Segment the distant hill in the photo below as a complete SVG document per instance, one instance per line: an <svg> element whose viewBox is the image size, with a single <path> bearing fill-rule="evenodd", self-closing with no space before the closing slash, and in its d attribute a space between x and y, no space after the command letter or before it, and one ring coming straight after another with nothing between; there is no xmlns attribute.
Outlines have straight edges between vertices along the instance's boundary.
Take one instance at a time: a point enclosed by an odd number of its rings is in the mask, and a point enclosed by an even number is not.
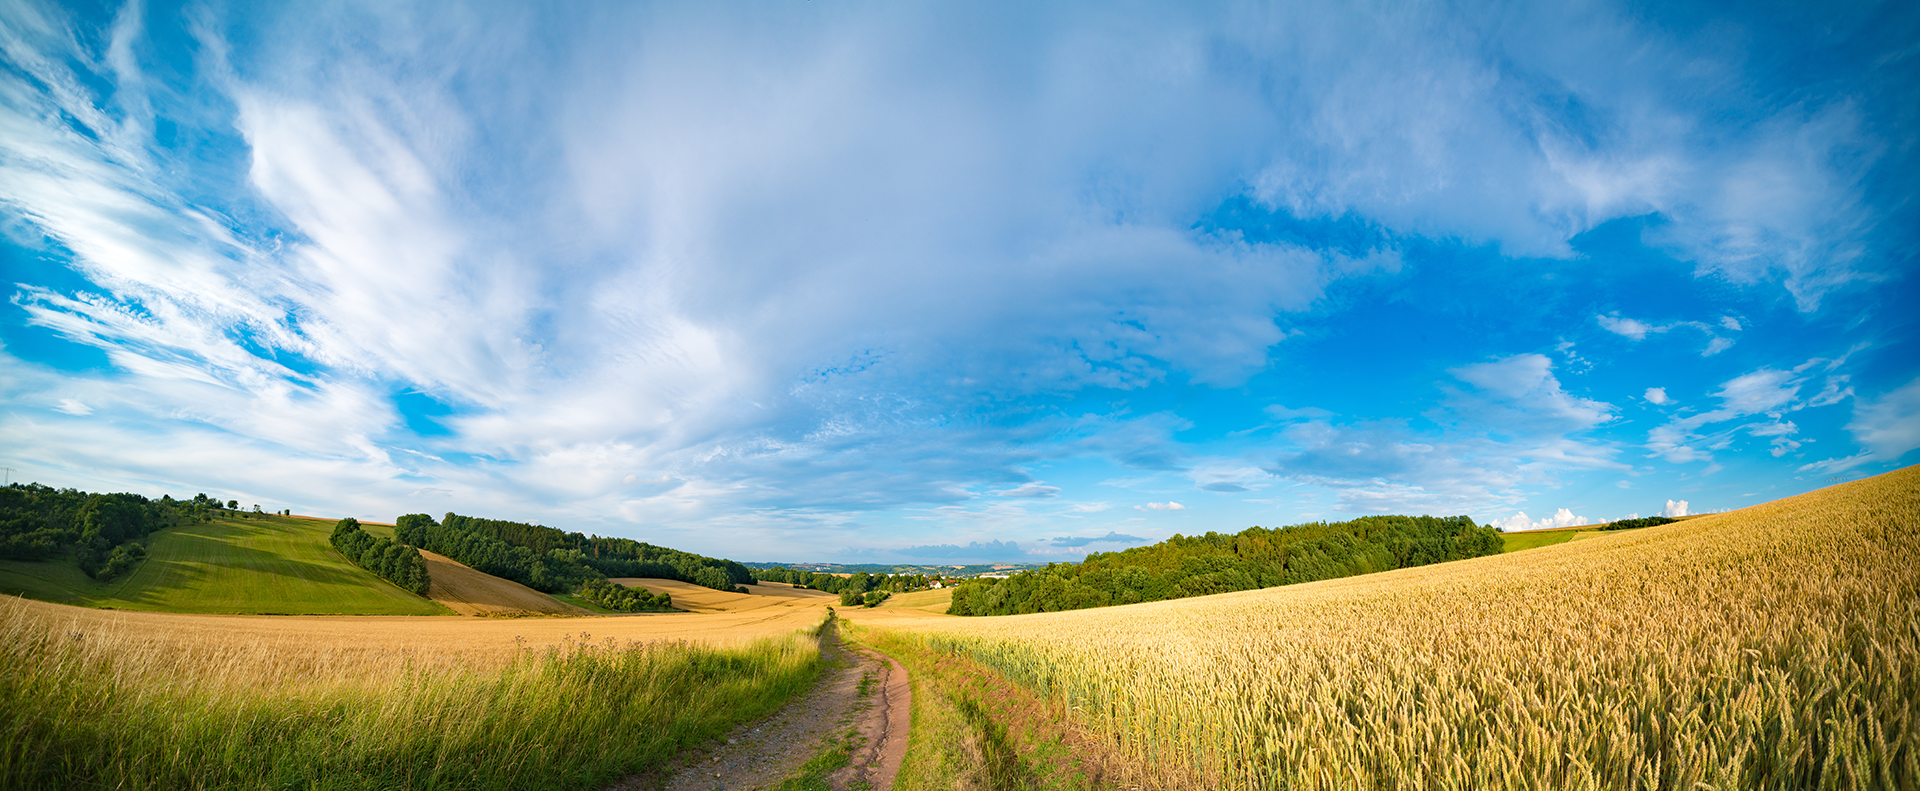
<svg viewBox="0 0 1920 791"><path fill-rule="evenodd" d="M881 564L847 564L812 562L742 562L749 568L763 570L781 568L836 574L849 574L860 573L898 575L903 574L913 574L951 578L969 577L992 573L1003 573L1040 568L1048 564L1024 563L1000 563L949 565Z"/></svg>

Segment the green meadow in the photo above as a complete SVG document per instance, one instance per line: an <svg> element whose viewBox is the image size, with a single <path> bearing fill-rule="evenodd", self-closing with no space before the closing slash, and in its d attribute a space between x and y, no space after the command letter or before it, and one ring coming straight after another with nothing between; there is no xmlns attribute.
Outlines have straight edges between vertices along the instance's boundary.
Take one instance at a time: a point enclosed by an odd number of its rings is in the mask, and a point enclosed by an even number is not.
<svg viewBox="0 0 1920 791"><path fill-rule="evenodd" d="M346 561L328 542L331 521L267 515L225 516L210 522L170 528L152 535L148 558L127 576L103 583L89 579L67 558L38 562L0 560L0 592L80 606L189 613L421 615L451 614L446 608L401 589Z"/></svg>

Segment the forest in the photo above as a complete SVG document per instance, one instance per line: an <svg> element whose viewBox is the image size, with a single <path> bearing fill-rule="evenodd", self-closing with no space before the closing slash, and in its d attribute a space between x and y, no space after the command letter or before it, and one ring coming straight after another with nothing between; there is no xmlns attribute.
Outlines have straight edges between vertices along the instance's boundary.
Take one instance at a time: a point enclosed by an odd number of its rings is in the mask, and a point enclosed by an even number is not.
<svg viewBox="0 0 1920 791"><path fill-rule="evenodd" d="M607 577L639 577L673 579L728 592L755 581L751 570L735 562L692 554L627 539L590 536L538 525L464 516L449 512L439 523L426 514L408 514L396 520L396 540L447 556L480 571L515 581L548 593L568 592L591 580Z"/></svg>
<svg viewBox="0 0 1920 791"><path fill-rule="evenodd" d="M1613 522L1600 525L1592 529L1604 531L1631 529L1663 525L1680 520L1668 517L1655 516L1641 518L1618 520Z"/></svg>
<svg viewBox="0 0 1920 791"><path fill-rule="evenodd" d="M1468 517L1371 516L1344 522L1319 522L1272 529L1254 526L1237 534L1176 535L1161 543L1114 552L1089 554L1082 562L1056 564L997 580L970 580L956 587L949 613L957 615L1002 615L1069 610L1172 599L1322 580L1500 553L1503 542L1494 529L1477 525Z"/></svg>
<svg viewBox="0 0 1920 791"><path fill-rule="evenodd" d="M176 500L169 495L155 500L133 493L95 494L73 489L54 489L43 484L15 484L0 489L0 558L30 561L42 561L70 555L86 575L97 580L111 579L127 572L147 555L142 539L157 531L174 525L209 520L213 512L227 509L225 505L202 494L189 501Z"/></svg>
<svg viewBox="0 0 1920 791"><path fill-rule="evenodd" d="M354 518L339 520L331 535L331 543L351 562L406 590L425 597L431 584L425 561L416 548L366 533Z"/></svg>

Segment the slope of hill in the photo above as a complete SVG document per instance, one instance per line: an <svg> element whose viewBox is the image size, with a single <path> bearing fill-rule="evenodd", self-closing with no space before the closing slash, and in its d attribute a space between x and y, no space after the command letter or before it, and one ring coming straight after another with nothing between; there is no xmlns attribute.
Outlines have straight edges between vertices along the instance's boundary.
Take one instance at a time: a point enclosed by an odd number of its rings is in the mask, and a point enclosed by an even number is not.
<svg viewBox="0 0 1920 791"><path fill-rule="evenodd" d="M1206 777L1217 788L1445 787L1640 788L1908 788L1920 781L1920 520L1920 466L1736 511L1521 552L1299 585L1119 607L991 618L902 617L912 611L847 611L897 650L964 655L1047 697L1102 739L1140 761Z"/></svg>
<svg viewBox="0 0 1920 791"><path fill-rule="evenodd" d="M431 583L428 598L460 615L589 615L589 611L557 600L553 597L512 581L479 572L441 555L421 550L421 554L426 560Z"/></svg>
<svg viewBox="0 0 1920 791"><path fill-rule="evenodd" d="M797 608L818 609L838 602L838 597L828 593L772 583L745 586L750 593L725 592L682 581L653 578L613 578L612 582L629 587L641 587L651 592L670 594L674 608L693 613L726 613Z"/></svg>
<svg viewBox="0 0 1920 791"><path fill-rule="evenodd" d="M128 575L103 583L86 578L71 562L60 560L40 562L0 561L0 591L62 603L117 609L196 613L404 615L445 615L449 610L407 592L346 561L328 543L332 520L262 515L220 515L212 521L165 529L152 535L148 557Z"/></svg>

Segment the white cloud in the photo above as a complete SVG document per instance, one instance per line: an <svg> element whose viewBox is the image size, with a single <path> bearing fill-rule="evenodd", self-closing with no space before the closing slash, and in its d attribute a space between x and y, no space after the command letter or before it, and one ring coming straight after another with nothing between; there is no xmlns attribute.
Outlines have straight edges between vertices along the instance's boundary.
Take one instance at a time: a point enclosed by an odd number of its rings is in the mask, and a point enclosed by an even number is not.
<svg viewBox="0 0 1920 791"><path fill-rule="evenodd" d="M1657 405L1663 405L1674 403L1672 399L1668 396L1664 388L1649 388L1645 391L1644 400Z"/></svg>
<svg viewBox="0 0 1920 791"><path fill-rule="evenodd" d="M1554 374L1551 360L1541 354L1522 354L1493 361L1448 369L1458 380L1477 386L1481 392L1456 394L1448 404L1453 410L1478 417L1485 425L1509 432L1519 428L1558 433L1584 430L1610 421L1614 418L1612 405L1567 394Z"/></svg>
<svg viewBox="0 0 1920 791"><path fill-rule="evenodd" d="M91 415L94 410L86 404L76 399L61 399L54 410L70 415L81 416Z"/></svg>
<svg viewBox="0 0 1920 791"><path fill-rule="evenodd" d="M1149 510L1154 511L1172 511L1185 510L1187 507L1179 503L1170 501L1168 502L1150 502L1143 505L1138 505L1134 506L1135 510L1145 511Z"/></svg>
<svg viewBox="0 0 1920 791"><path fill-rule="evenodd" d="M1732 331L1739 332L1743 330L1742 324L1734 317L1730 316L1723 316L1720 322L1721 326Z"/></svg>
<svg viewBox="0 0 1920 791"><path fill-rule="evenodd" d="M1620 317L1616 315L1599 315L1595 318L1603 329L1633 340L1642 340L1650 333L1664 332L1670 327L1662 326L1654 326L1634 319Z"/></svg>
<svg viewBox="0 0 1920 791"><path fill-rule="evenodd" d="M1679 517L1689 515L1689 503L1685 500L1676 501L1672 500L1667 500L1659 516L1668 517Z"/></svg>
<svg viewBox="0 0 1920 791"><path fill-rule="evenodd" d="M1560 508L1550 517L1535 521L1531 520L1524 512L1519 512L1508 518L1490 521L1488 525L1509 532L1574 526L1590 524L1588 517L1574 515L1569 509Z"/></svg>
<svg viewBox="0 0 1920 791"><path fill-rule="evenodd" d="M1046 485L1042 482L1028 482L1012 488L994 492L995 496L1014 498L1047 498L1054 497L1061 491L1059 487Z"/></svg>
<svg viewBox="0 0 1920 791"><path fill-rule="evenodd" d="M1712 337L1706 348L1702 351L1701 356L1712 356L1720 353L1733 346L1735 342L1731 339L1723 337Z"/></svg>
<svg viewBox="0 0 1920 791"><path fill-rule="evenodd" d="M1857 400L1847 429L1864 451L1851 457L1829 459L1804 465L1799 471L1841 472L1870 463L1897 463L1920 445L1920 376L1900 387L1876 398Z"/></svg>

